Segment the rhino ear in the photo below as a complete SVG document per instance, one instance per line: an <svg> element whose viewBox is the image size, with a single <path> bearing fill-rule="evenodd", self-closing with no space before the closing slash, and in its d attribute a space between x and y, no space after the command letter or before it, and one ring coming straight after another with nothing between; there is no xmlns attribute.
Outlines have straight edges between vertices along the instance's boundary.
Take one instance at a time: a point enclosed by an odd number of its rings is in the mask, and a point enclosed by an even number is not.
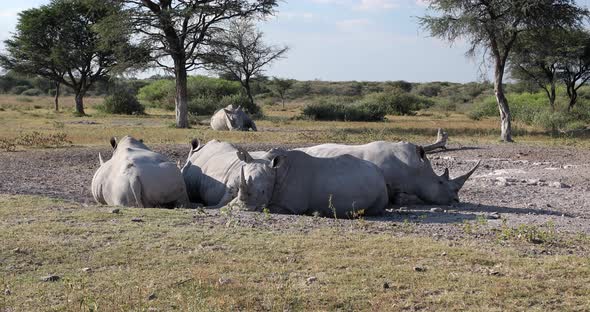
<svg viewBox="0 0 590 312"><path fill-rule="evenodd" d="M193 138L195 139L192 139L190 145L191 143L191 146L192 150L196 150L199 147L200 143L198 139L197 138Z"/></svg>
<svg viewBox="0 0 590 312"><path fill-rule="evenodd" d="M246 151L242 149L238 149L238 151L236 152L238 159L246 163L249 163L253 161L253 159L250 154Z"/></svg>
<svg viewBox="0 0 590 312"><path fill-rule="evenodd" d="M270 163L271 168L275 168L275 169L280 167L286 160L286 156L284 155L280 155L273 158Z"/></svg>
<svg viewBox="0 0 590 312"><path fill-rule="evenodd" d="M110 142L111 145L113 150L116 149L117 145L117 141L116 137L111 137Z"/></svg>
<svg viewBox="0 0 590 312"><path fill-rule="evenodd" d="M101 166L104 165L104 162L100 152L99 151L98 157L99 155L99 162Z"/></svg>
<svg viewBox="0 0 590 312"><path fill-rule="evenodd" d="M446 180L449 180L450 178L449 173L449 169L447 168L445 168L444 173L440 176Z"/></svg>

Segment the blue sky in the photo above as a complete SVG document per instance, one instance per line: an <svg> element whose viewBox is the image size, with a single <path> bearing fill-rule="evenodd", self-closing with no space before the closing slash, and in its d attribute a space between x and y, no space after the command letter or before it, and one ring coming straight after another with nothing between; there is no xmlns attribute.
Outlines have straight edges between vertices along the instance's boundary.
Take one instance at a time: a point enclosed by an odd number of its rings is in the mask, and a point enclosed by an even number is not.
<svg viewBox="0 0 590 312"><path fill-rule="evenodd" d="M450 44L428 36L426 32L419 29L416 17L424 15L426 11L426 0L289 0L280 2L277 15L259 24L260 29L264 32L268 43L279 45L287 45L291 48L286 59L280 60L267 70L266 75L305 80L317 79L337 81L352 80L378 81L393 80L405 80L414 82L441 81L466 82L480 80L481 72L479 64L482 58L470 59L465 57L466 45L461 42ZM0 1L0 41L9 37L17 22L17 13L21 10L49 3L49 0L31 0L9 1ZM581 3L587 4L588 0L582 0Z"/></svg>

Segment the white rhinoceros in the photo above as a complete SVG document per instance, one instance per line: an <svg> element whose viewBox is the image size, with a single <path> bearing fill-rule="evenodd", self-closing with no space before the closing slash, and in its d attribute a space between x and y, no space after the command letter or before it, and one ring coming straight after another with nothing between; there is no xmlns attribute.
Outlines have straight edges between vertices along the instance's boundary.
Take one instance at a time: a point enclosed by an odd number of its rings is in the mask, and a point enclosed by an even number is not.
<svg viewBox="0 0 590 312"><path fill-rule="evenodd" d="M191 142L191 149L186 163L181 170L187 189L190 201L202 203L208 207L205 208L219 208L224 206L237 196L238 191L240 168L246 160L250 162L264 162L264 160L253 160L251 156L246 152L229 143L212 140L204 145L199 144L199 140L195 139Z"/></svg>
<svg viewBox="0 0 590 312"><path fill-rule="evenodd" d="M269 162L258 162L245 160L241 170L238 196L230 203L244 206L249 210L255 210L260 211L266 207L271 213L298 214L311 214L318 213L323 216L336 217L352 217L356 215L378 215L383 213L388 204L388 196L385 180L379 168L372 163L347 155L330 158L317 158L300 151L288 151L281 149L273 149L261 157Z"/></svg>
<svg viewBox="0 0 590 312"><path fill-rule="evenodd" d="M117 206L140 207L187 207L189 203L184 181L178 167L164 156L151 150L140 141L126 135L117 143L116 138L111 138L111 143L113 150L112 158L105 163L99 153L100 167L94 175L91 187L93 196L98 203Z"/></svg>
<svg viewBox="0 0 590 312"><path fill-rule="evenodd" d="M257 130L256 126L254 122L243 110L241 106L235 108L231 105L229 105L225 108L223 108L216 111L211 118L210 123L212 129L220 131L232 131L236 130L243 131L247 131L251 129L256 132Z"/></svg>
<svg viewBox="0 0 590 312"><path fill-rule="evenodd" d="M389 191L390 199L393 203L397 203L399 194L404 193L414 195L426 203L439 204L447 204L459 202L458 192L473 172L477 169L479 162L468 173L450 180L448 168L441 176L436 175L422 147L408 142L393 142L377 141L362 145L325 144L304 148L296 149L316 157L333 157L343 155L350 155L371 162L381 169L385 178Z"/></svg>

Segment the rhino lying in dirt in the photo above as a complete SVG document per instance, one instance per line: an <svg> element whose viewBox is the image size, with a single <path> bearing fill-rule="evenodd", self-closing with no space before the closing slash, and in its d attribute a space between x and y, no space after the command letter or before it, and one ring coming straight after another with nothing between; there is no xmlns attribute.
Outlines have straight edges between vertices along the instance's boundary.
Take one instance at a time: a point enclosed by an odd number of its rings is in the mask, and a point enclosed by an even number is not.
<svg viewBox="0 0 590 312"><path fill-rule="evenodd" d="M219 208L224 206L237 196L239 183L240 168L244 163L244 161L253 162L268 162L264 160L253 160L249 154L229 143L213 140L204 145L200 145L198 140L194 139L191 143L191 149L186 163L181 170L187 189L190 201L202 203L208 207L205 208Z"/></svg>
<svg viewBox="0 0 590 312"><path fill-rule="evenodd" d="M478 167L479 163L467 173L451 180L447 168L441 176L436 175L422 147L411 143L377 141L362 145L324 144L310 147L296 149L316 157L333 157L347 154L371 162L381 169L387 183L391 203L398 204L400 193L415 195L424 202L434 204L451 204L459 201L458 193L466 181Z"/></svg>
<svg viewBox="0 0 590 312"><path fill-rule="evenodd" d="M300 151L288 151L281 149L273 149L261 157L269 162L258 162L249 157L244 160L245 164L241 170L238 196L231 203L244 206L249 210L255 210L259 211L266 207L271 213L296 214L308 214L318 213L323 216L350 217L357 215L379 215L383 213L388 204L387 188L384 177L378 167L371 163L348 155L344 155L332 158L321 158L313 157Z"/></svg>
<svg viewBox="0 0 590 312"><path fill-rule="evenodd" d="M93 196L98 203L118 206L141 207L187 207L189 203L184 181L176 164L168 161L167 157L152 151L140 141L126 135L118 144L115 138L110 139L113 150L113 157L105 163L99 153L100 167L94 175L91 187Z"/></svg>
<svg viewBox="0 0 590 312"><path fill-rule="evenodd" d="M257 130L256 126L254 122L243 110L241 106L234 108L231 104L225 108L223 108L215 112L211 118L210 123L212 129L220 131L231 131L236 130L243 131L247 131L251 129L256 132Z"/></svg>

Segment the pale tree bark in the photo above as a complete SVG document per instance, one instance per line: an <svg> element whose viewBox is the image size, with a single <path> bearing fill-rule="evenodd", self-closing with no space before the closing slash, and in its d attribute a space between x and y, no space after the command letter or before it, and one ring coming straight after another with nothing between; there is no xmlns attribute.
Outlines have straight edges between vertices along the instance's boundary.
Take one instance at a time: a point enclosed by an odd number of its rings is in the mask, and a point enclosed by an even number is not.
<svg viewBox="0 0 590 312"><path fill-rule="evenodd" d="M504 67L501 61L497 61L495 69L495 79L494 90L499 110L500 115L501 129L501 140L505 142L513 142L512 137L511 119L511 115L509 107L507 98L505 97L503 83Z"/></svg>

